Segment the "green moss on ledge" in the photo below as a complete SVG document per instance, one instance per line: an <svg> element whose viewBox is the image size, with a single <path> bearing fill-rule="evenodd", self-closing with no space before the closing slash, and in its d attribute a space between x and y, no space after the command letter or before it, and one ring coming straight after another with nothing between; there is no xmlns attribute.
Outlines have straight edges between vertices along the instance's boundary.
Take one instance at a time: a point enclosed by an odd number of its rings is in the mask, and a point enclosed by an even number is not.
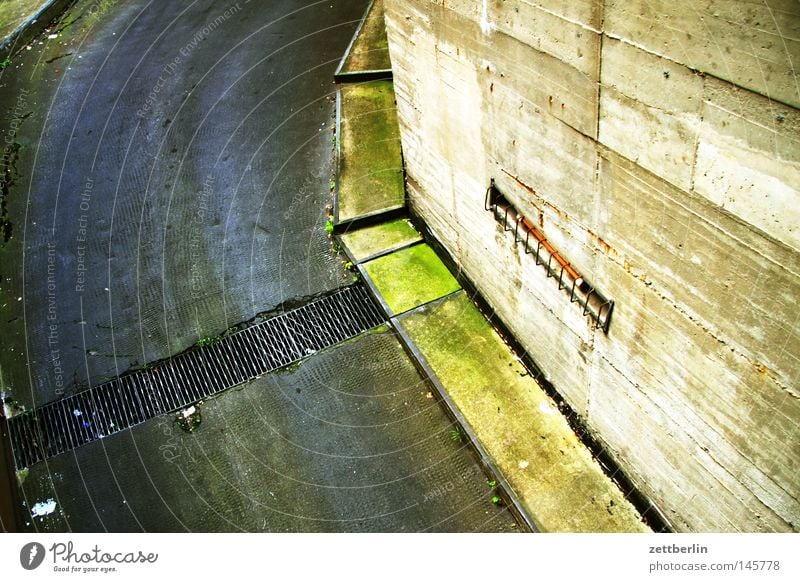
<svg viewBox="0 0 800 582"><path fill-rule="evenodd" d="M368 275L394 314L399 314L459 290L460 286L431 248L425 244L418 244L365 263L364 267Z"/></svg>
<svg viewBox="0 0 800 582"><path fill-rule="evenodd" d="M364 228L344 234L340 237L350 251L356 261L358 261L381 252L396 249L421 239L419 234L407 219L398 219L389 222Z"/></svg>
<svg viewBox="0 0 800 582"><path fill-rule="evenodd" d="M350 73L362 71L387 70L391 68L388 43L384 18L384 11L383 0L375 0L371 9L353 45L341 73Z"/></svg>
<svg viewBox="0 0 800 582"><path fill-rule="evenodd" d="M401 324L423 355L483 446L519 497L520 501L542 531L557 532L649 532L637 512L576 436L553 402L530 376L484 317L463 292L399 318Z"/></svg>
<svg viewBox="0 0 800 582"><path fill-rule="evenodd" d="M377 81L369 83L346 85L341 88L341 155L339 164L338 197L338 219L342 221L373 213L402 207L405 201L403 169L394 91L391 81Z"/></svg>

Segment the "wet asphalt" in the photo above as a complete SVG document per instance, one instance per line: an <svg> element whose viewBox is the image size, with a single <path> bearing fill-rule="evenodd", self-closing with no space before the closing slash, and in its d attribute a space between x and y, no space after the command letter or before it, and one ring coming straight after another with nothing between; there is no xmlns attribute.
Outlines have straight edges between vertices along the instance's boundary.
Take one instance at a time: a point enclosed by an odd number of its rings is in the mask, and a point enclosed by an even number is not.
<svg viewBox="0 0 800 582"><path fill-rule="evenodd" d="M43 37L18 51L0 77L4 234L0 241L0 319L3 331L0 378L4 392L26 407L39 405L177 352L267 310L350 283L350 276L332 249L324 228L331 180L335 107L333 73L366 6L367 0L131 1L81 0ZM265 377L205 404L200 429L185 434L166 416L32 467L20 490L19 527L34 531L513 531L513 519L504 508L492 506L486 478L463 443L453 441L451 424L390 332L367 336L310 358L296 370ZM35 502L56 499L58 511L41 519L30 517Z"/></svg>
<svg viewBox="0 0 800 582"><path fill-rule="evenodd" d="M486 478L463 442L452 438L453 427L390 331L374 332L321 352L303 362L297 369L271 374L203 404L201 425L192 433L183 432L167 415L33 466L23 487L29 503L54 499L59 509L48 517L27 519L25 529L41 531L105 531L434 532L514 532L514 520L506 508L493 506Z"/></svg>
<svg viewBox="0 0 800 582"><path fill-rule="evenodd" d="M3 104L26 118L4 131L19 147L8 204L13 234L3 253L2 315L14 339L14 351L2 355L3 382L24 405L40 404L129 369L168 356L289 299L315 294L346 282L346 275L332 255L323 229L329 186L334 113L332 73L364 8L364 1L243 1L229 4L199 0L192 2L80 2L65 18L57 37L20 54L2 74Z"/></svg>

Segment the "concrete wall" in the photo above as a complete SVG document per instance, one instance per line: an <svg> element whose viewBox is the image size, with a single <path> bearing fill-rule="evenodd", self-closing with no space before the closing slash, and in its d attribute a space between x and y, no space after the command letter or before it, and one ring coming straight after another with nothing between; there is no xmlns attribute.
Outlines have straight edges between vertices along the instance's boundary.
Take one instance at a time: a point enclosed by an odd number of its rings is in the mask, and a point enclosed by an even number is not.
<svg viewBox="0 0 800 582"><path fill-rule="evenodd" d="M643 492L653 499L678 531L783 531L800 529L800 317L796 303L800 290L800 85L793 72L800 62L800 8L794 0L682 2L654 0L387 0L387 23L411 203L561 392ZM492 177L501 191L592 284L617 303L608 335L598 331L484 209L484 195Z"/></svg>

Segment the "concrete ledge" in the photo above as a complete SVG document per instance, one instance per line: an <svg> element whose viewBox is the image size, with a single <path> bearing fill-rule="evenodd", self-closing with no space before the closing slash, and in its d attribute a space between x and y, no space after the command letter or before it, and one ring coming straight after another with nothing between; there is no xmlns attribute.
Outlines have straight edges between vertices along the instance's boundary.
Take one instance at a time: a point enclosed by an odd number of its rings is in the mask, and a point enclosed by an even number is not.
<svg viewBox="0 0 800 582"><path fill-rule="evenodd" d="M361 32L365 24L375 0L371 0L364 13L347 47L340 61L334 74L334 78L341 73L357 39Z"/></svg>
<svg viewBox="0 0 800 582"><path fill-rule="evenodd" d="M484 316L508 345L533 378L538 383L548 396L554 400L562 414L580 440L590 451L607 475L624 492L626 497L641 515L646 524L655 532L664 533L671 533L675 531L674 527L661 510L650 498L634 486L632 481L612 456L593 435L586 425L584 420L566 401L547 378L542 370L511 332L507 326L478 291L476 286L432 233L426 222L417 215L412 208L410 212L411 220L427 244L433 248Z"/></svg>
<svg viewBox="0 0 800 582"><path fill-rule="evenodd" d="M375 17L381 17L383 13L383 5L382 0L372 0L366 9L364 14L334 74L335 83L360 82L375 80L392 80L392 72L388 58L384 59L380 56L362 59L361 68L352 68L346 69L351 63L354 54L361 56L367 53L374 53L383 52L386 44L385 50L388 54L388 43L382 17L380 24L375 24L375 18L371 18L374 9L381 13ZM377 49L373 43L377 43ZM367 25L371 22L372 26Z"/></svg>
<svg viewBox="0 0 800 582"><path fill-rule="evenodd" d="M409 241L395 247L389 248L364 257L359 262L367 262L384 256L393 253L397 251L401 251L410 247L426 243L421 239L419 240Z"/></svg>
<svg viewBox="0 0 800 582"><path fill-rule="evenodd" d="M338 221L338 213L336 210L338 207L338 191L336 192L334 206L335 210L334 227L334 234L346 234L348 231L362 228L398 218L407 217L407 209L405 205L400 205L386 209L382 209L342 221Z"/></svg>
<svg viewBox="0 0 800 582"><path fill-rule="evenodd" d="M451 399L515 492L540 531L557 532L651 532L624 493L605 473L568 424L555 403L530 376L514 354L464 292L459 292L442 301L434 302L399 318L410 339L424 356Z"/></svg>
<svg viewBox="0 0 800 582"><path fill-rule="evenodd" d="M383 255L408 246L422 242L422 238L407 218L400 218L362 229L352 230L340 236L340 243L347 248L348 255L356 258L358 262L365 262Z"/></svg>
<svg viewBox="0 0 800 582"><path fill-rule="evenodd" d="M0 45L0 56L7 57L23 47L32 39L39 35L48 26L73 4L78 0L49 0L41 6L37 12L4 39Z"/></svg>
<svg viewBox="0 0 800 582"><path fill-rule="evenodd" d="M402 249L362 264L391 309L394 315L411 311L422 305L430 303L461 290L461 286L429 245L421 244Z"/></svg>
<svg viewBox="0 0 800 582"><path fill-rule="evenodd" d="M334 188L333 221L336 233L344 232L348 229L374 223L373 217L384 214L386 220L396 216L388 214L404 209L406 203L402 153L396 115L394 92L391 81L377 81L372 83L347 85L336 91L336 172Z"/></svg>

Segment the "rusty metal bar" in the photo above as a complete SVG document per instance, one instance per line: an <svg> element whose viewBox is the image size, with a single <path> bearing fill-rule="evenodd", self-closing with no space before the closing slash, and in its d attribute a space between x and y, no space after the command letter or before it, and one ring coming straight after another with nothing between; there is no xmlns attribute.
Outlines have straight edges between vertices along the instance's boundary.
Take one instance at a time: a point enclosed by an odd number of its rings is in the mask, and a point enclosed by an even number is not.
<svg viewBox="0 0 800 582"><path fill-rule="evenodd" d="M504 218L503 223L504 232L508 232L512 229L507 228L508 222L508 213L512 206L508 205L505 208Z"/></svg>
<svg viewBox="0 0 800 582"><path fill-rule="evenodd" d="M595 328L601 328L607 333L614 301L607 299L581 276L571 265L533 225L519 212L513 206L496 187L493 178L486 192L484 206L487 211L492 211L495 221L502 222L504 232L513 231L515 245L522 240L520 233L521 228L525 231L524 242L524 254L531 254L530 240L531 234L537 240L535 264L545 266L547 278L555 277L553 259L560 267L558 281L558 290L569 290L570 303L577 302L582 308L583 316L589 315L595 321ZM509 228L508 221L509 212L513 213L515 217L513 228ZM543 247L549 254L548 261L544 262L541 253ZM572 280L571 286L563 280L565 271ZM593 295L596 299L594 307L589 303Z"/></svg>
<svg viewBox="0 0 800 582"><path fill-rule="evenodd" d="M514 244L516 245L518 241L518 237L517 235L519 227L519 224L524 221L524 217L523 216L518 214L517 217L514 230Z"/></svg>

